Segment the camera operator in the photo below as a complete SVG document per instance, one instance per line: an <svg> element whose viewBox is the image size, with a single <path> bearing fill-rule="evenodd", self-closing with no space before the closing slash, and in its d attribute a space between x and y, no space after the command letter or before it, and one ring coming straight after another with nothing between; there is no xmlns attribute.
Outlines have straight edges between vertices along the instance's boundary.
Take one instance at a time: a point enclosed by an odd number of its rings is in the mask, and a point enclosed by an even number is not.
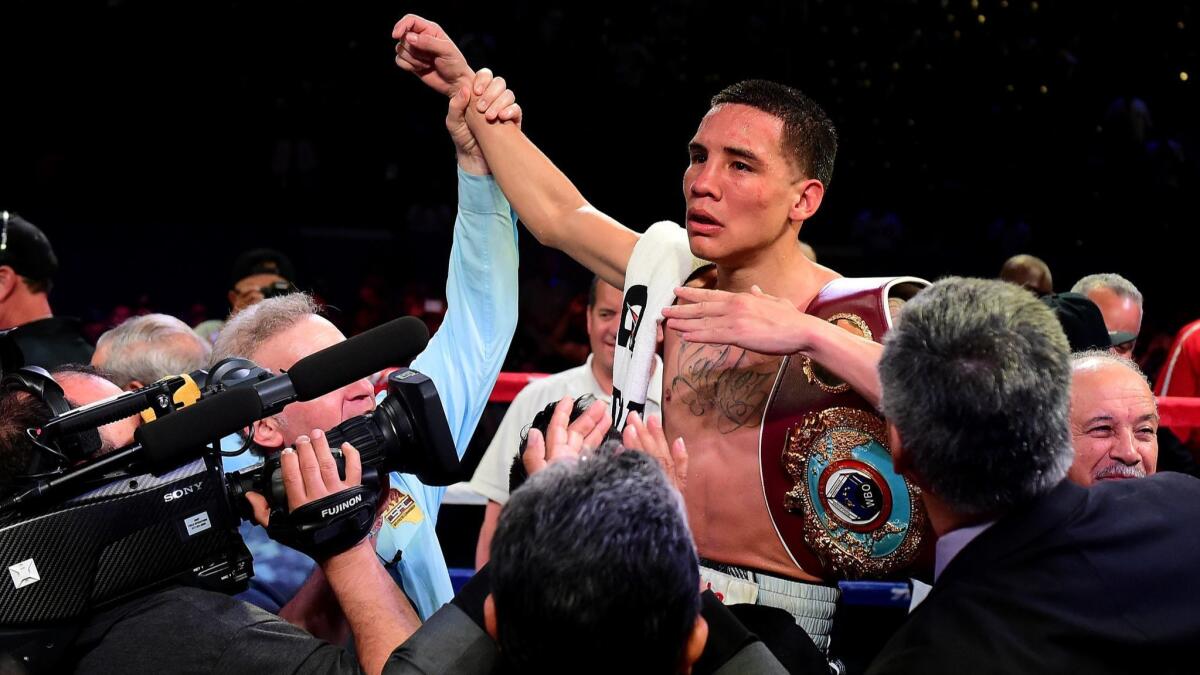
<svg viewBox="0 0 1200 675"><path fill-rule="evenodd" d="M466 95L452 100L447 125L458 149L459 202L446 288L448 307L442 326L410 365L435 382L460 458L480 417L501 366L516 325L517 277L517 236L511 211L465 126ZM393 473L382 503L382 520L377 526L377 551L423 618L429 616L454 595L434 526L445 487L424 486L414 475ZM294 293L266 299L234 314L221 331L211 356L214 363L228 357L245 357L274 372L285 371L302 358L345 339L340 330L318 313L319 308L307 294ZM252 583L253 601L269 608L278 602L280 615L321 635L336 639L340 618L319 573L305 583L313 563L272 543L260 531L243 533L255 559L256 577ZM253 429L253 442L261 452L273 453L293 444L299 435L315 428L329 429L347 419L372 411L376 404L372 385L365 378L315 400L288 405L282 413L263 420ZM228 472L257 459L246 454L224 465ZM501 104L520 112L509 98Z"/></svg>
<svg viewBox="0 0 1200 675"><path fill-rule="evenodd" d="M496 584L484 573L422 628L415 612L379 561L368 535L375 509L375 494L359 486L363 471L357 450L343 443L344 471L341 476L323 431L313 430L279 453L288 517L280 526L316 525L319 535L284 538L317 555L332 594L353 627L357 657L369 673L489 672L500 653L532 673L580 661L571 646L595 653L587 658L592 671L606 662L600 657L617 638L631 647L636 671L686 672L702 651L717 672L781 672L769 653L712 597L703 598L704 620L697 615L695 558L678 497L652 459L631 457L613 463L601 457L521 491L525 516L507 515L493 548L509 546L511 555L497 555ZM68 638L56 672L113 672L177 670L182 666L202 672L359 672L344 652L267 613L217 592L175 584L84 615ZM6 377L0 397L0 465L7 476L29 473L35 450L27 429L43 427L50 418L49 393L58 385L42 372L28 371L25 382ZM526 465L531 473L600 441L609 420L598 403L568 427L570 398L555 407L546 435L532 431ZM660 427L634 419L635 437L627 430L626 439L682 473L683 447L669 449ZM561 574L600 581L583 605L597 611L579 612L579 605L564 600ZM567 614L558 629L563 640L537 638L537 606ZM530 595L527 584L539 578L558 580L541 591L526 617L508 598ZM560 513L562 522L539 535L522 530L536 513ZM248 494L257 522L272 527L270 510L264 497ZM706 639L706 622L718 621L717 640ZM329 528L352 511L351 527ZM574 543L543 547L545 536ZM634 568L615 583L611 571ZM5 672L19 664L0 662ZM565 566L559 555L577 562Z"/></svg>
<svg viewBox="0 0 1200 675"><path fill-rule="evenodd" d="M185 669L198 672L247 673L361 673L351 655L254 606L213 591L184 586L171 586L110 606L84 617L55 671L91 673L171 672ZM366 546L361 545L321 561L334 592L352 617L363 611L387 611L387 619L373 618L380 630L364 630L359 637L360 655L374 653L373 638L384 635L394 648L419 624L411 608ZM52 416L51 409L37 392L9 377L0 391L0 496L14 477L27 473L37 451L25 430L42 427ZM300 442L283 460L290 510L358 481L358 455L349 445L343 448L347 461L347 480L327 479L313 459L321 450L330 455L318 431L316 443ZM74 404L88 404L109 394L104 388L95 386L95 375L70 371L57 375L66 385L57 392ZM24 672L9 656L0 653L0 672ZM41 387L55 387L57 382L35 371L26 375ZM367 587L373 606L364 608L362 598Z"/></svg>
<svg viewBox="0 0 1200 675"><path fill-rule="evenodd" d="M410 604L377 558L374 544L365 537L350 548L323 561L320 566L327 582L354 631L355 651L367 673L378 673L393 650L415 632L421 623ZM293 448L284 448L280 458L289 511L294 513L301 507L357 487L362 475L359 454L348 442L341 447L345 462L345 479L341 477L324 435L320 430L314 430L310 436L299 436ZM265 527L269 522L269 506L262 496L251 492L248 496L254 506L256 520Z"/></svg>

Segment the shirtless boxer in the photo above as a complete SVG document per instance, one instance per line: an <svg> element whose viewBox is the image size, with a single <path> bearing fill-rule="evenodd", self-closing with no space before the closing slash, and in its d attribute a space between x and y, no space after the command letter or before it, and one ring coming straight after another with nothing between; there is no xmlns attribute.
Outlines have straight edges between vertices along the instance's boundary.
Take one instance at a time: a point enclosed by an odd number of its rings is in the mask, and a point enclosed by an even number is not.
<svg viewBox="0 0 1200 675"><path fill-rule="evenodd" d="M699 552L707 560L791 580L822 581L797 565L782 544L763 500L759 469L759 428L782 355L802 354L822 365L874 405L878 405L880 345L802 312L825 284L841 275L807 259L797 238L801 227L818 210L832 173L837 133L825 113L799 91L771 82L749 80L718 93L689 146L690 162L683 179L688 239L692 254L716 266L676 291L679 303L666 310L662 407L667 436L686 438L689 464L685 493L689 520ZM614 286L623 287L629 261L640 236L590 205L567 178L501 113L506 84L498 77L488 87L476 86L466 119L497 180L522 221L541 243L560 249ZM447 96L467 88L474 73L439 25L409 14L394 27L398 65Z"/></svg>

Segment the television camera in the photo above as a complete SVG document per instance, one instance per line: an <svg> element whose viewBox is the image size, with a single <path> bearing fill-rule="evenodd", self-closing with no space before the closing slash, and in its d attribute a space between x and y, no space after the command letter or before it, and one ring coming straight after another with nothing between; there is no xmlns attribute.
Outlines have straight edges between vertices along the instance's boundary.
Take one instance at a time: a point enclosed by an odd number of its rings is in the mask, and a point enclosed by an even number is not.
<svg viewBox="0 0 1200 675"><path fill-rule="evenodd" d="M0 498L0 560L12 580L0 582L0 653L9 652L32 670L54 661L72 629L89 613L170 584L194 585L230 594L244 590L253 573L252 558L237 531L239 523L252 515L244 494L252 490L265 495L274 515L287 513L277 455L267 455L255 465L226 474L221 457L251 450L253 442L246 430L294 401L308 401L413 357L428 343L428 331L420 320L406 316L299 360L289 371L275 375L244 359L226 359L209 371L169 377L144 388L73 410L58 409L47 423L27 431L36 455L27 474L9 479L7 494ZM388 394L375 410L326 430L332 448L349 441L361 452L364 483L392 471L416 474L427 485L448 485L463 479L469 467L458 457L434 382L417 371L401 368L388 376ZM133 443L98 457L85 455L97 427L135 414L144 418ZM26 379L38 375L22 369ZM222 451L222 441L235 449Z"/></svg>

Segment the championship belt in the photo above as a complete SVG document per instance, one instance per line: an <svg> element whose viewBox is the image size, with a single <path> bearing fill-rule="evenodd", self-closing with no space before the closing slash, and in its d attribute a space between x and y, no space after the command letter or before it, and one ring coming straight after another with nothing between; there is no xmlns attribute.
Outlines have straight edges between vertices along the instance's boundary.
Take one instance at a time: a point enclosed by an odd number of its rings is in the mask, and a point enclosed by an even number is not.
<svg viewBox="0 0 1200 675"><path fill-rule="evenodd" d="M764 413L760 442L760 465L764 494L774 526L794 562L807 572L828 580L891 577L912 566L933 542L918 489L894 471L885 422L872 405L826 369L802 354L784 357ZM889 303L909 299L929 283L915 277L839 279L826 284L805 311L878 343L892 324Z"/></svg>

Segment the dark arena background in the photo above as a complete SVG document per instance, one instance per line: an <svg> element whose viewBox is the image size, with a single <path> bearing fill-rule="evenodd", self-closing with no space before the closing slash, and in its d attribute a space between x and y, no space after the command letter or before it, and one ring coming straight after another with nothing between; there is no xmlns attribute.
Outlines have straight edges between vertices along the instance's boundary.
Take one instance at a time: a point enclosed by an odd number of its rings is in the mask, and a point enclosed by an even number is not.
<svg viewBox="0 0 1200 675"><path fill-rule="evenodd" d="M52 299L58 314L78 315L99 331L128 314L152 308L196 321L223 316L230 265L238 252L256 246L276 246L295 258L301 284L334 305L333 319L353 333L401 313L437 313L454 211L454 155L443 127L445 102L394 66L390 28L407 11L439 21L476 64L507 77L526 113L525 128L595 205L636 229L684 215L680 189L688 141L714 92L739 78L766 77L800 87L825 107L841 131L841 149L824 207L802 232L826 264L848 275L889 274L996 276L1005 257L1030 252L1048 261L1060 292L1088 272L1118 272L1135 282L1148 298L1141 351L1166 348L1161 342L1200 311L1193 285L1197 222L1200 15L1186 2L1120 3L1002 0L598 3L462 2L81 1L6 0L1 11L0 206L20 213L49 233L63 265ZM505 368L552 371L564 365L544 337L588 280L584 270L522 234L522 323Z"/></svg>

